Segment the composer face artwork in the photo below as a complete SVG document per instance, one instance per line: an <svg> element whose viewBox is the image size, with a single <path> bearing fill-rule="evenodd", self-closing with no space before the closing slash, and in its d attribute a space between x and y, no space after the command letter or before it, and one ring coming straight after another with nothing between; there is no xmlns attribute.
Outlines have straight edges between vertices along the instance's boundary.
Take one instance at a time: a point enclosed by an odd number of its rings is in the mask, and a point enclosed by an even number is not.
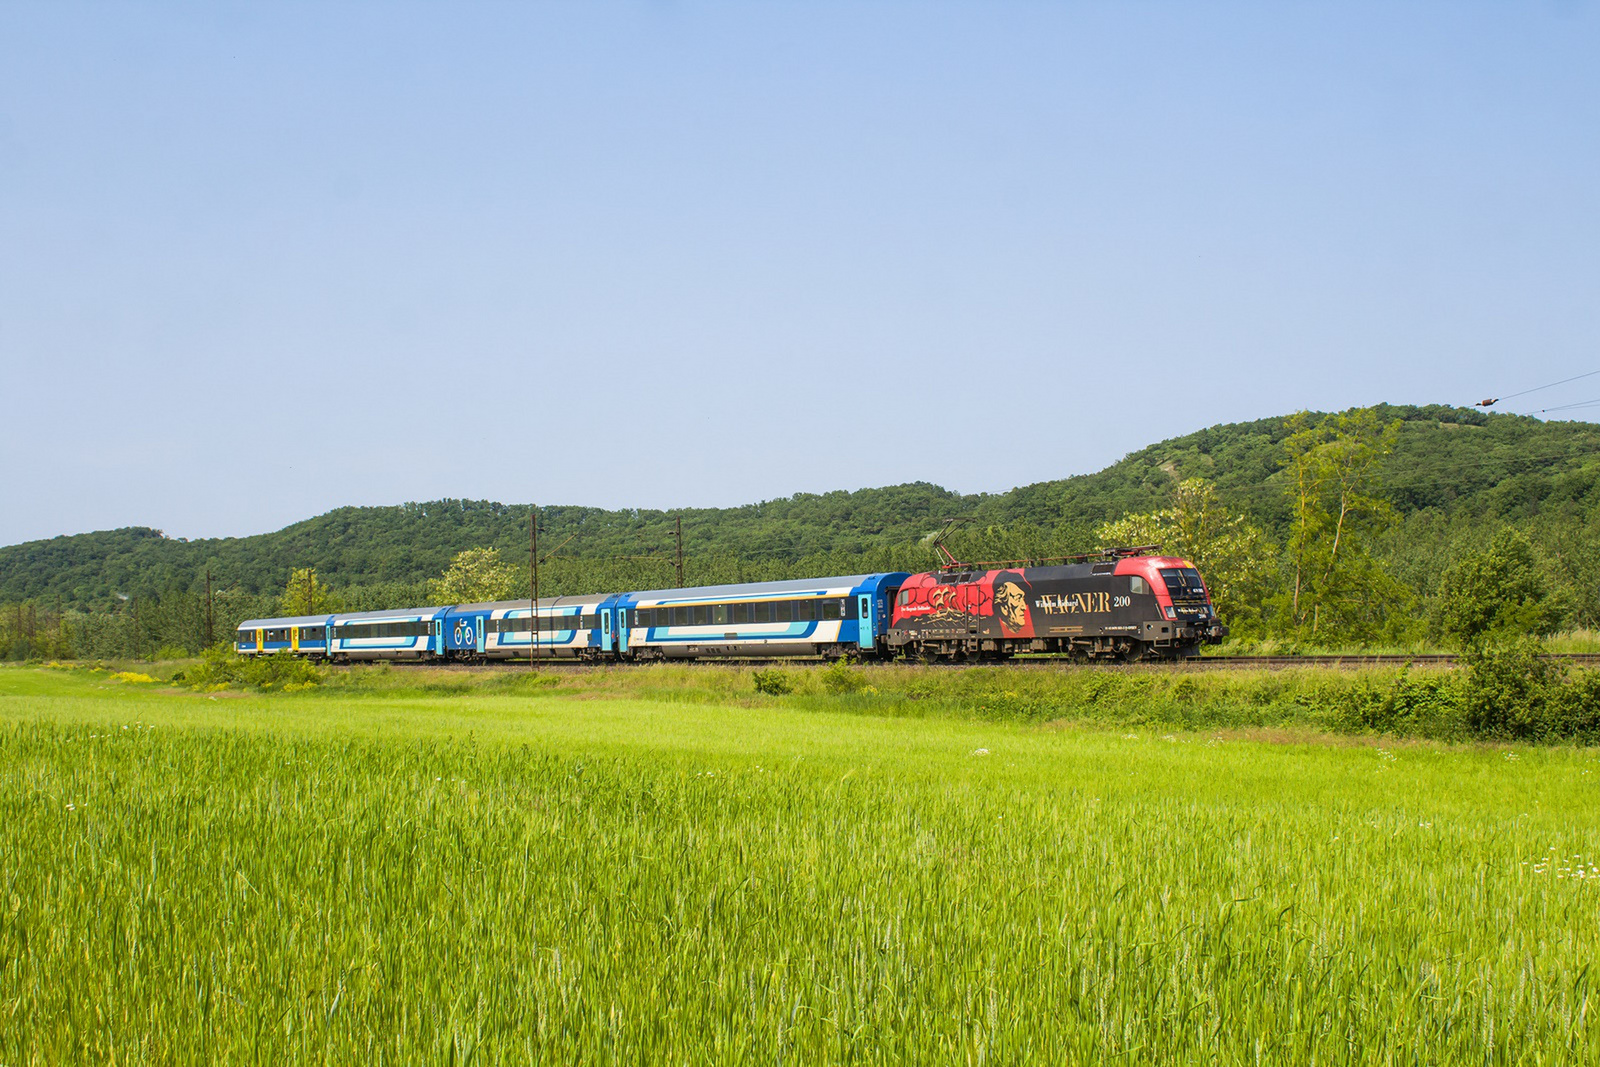
<svg viewBox="0 0 1600 1067"><path fill-rule="evenodd" d="M995 587L993 603L995 615L1000 618L1005 627L1013 631L1021 630L1027 625L1029 618L1027 599L1023 589L1013 581L1006 580L998 582Z"/></svg>

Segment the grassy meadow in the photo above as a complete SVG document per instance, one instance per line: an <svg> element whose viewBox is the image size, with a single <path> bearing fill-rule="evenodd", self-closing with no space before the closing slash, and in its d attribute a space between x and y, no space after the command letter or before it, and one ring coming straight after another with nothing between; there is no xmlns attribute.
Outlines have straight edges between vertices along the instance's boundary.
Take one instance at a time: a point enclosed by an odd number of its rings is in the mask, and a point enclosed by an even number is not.
<svg viewBox="0 0 1600 1067"><path fill-rule="evenodd" d="M1591 748L1469 745L1335 736L1290 719L1228 730L1183 719L1111 726L1072 716L918 713L992 675L936 671L833 685L799 670L786 697L757 695L746 670L546 673L346 672L303 692L195 692L102 671L0 668L0 1063L116 1062L1239 1063L1593 1062L1600 1053L1594 965L1600 938L1600 751ZM1021 701L1043 683L1018 675L1008 691Z"/></svg>

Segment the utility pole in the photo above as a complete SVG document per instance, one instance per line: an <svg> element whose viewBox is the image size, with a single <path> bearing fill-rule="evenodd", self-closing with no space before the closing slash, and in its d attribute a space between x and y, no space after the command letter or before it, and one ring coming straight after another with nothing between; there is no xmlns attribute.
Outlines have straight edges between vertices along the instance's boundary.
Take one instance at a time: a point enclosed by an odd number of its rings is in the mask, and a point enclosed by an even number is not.
<svg viewBox="0 0 1600 1067"><path fill-rule="evenodd" d="M307 567L305 575L305 614L310 615L315 613L312 600L314 575L311 569Z"/></svg>
<svg viewBox="0 0 1600 1067"><path fill-rule="evenodd" d="M205 573L205 612L204 619L205 647L210 648L214 640L214 615L212 581L212 572L208 566Z"/></svg>
<svg viewBox="0 0 1600 1067"><path fill-rule="evenodd" d="M681 515L676 515L675 520L676 558L675 570L676 574L676 583L678 588L684 588L684 566Z"/></svg>
<svg viewBox="0 0 1600 1067"><path fill-rule="evenodd" d="M539 515L537 505L530 505L530 609L530 668L537 670L536 652L539 635L539 580L537 539Z"/></svg>

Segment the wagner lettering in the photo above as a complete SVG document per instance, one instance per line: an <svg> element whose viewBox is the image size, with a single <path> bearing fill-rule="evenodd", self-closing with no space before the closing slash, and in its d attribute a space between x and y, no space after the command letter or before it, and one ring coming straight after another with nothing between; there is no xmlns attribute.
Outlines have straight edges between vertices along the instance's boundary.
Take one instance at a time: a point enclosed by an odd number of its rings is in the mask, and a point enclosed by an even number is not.
<svg viewBox="0 0 1600 1067"><path fill-rule="evenodd" d="M1108 591L1086 591L1069 594L1049 594L1039 597L1035 602L1035 607L1047 615L1067 615L1087 613L1106 612L1111 610L1111 597Z"/></svg>

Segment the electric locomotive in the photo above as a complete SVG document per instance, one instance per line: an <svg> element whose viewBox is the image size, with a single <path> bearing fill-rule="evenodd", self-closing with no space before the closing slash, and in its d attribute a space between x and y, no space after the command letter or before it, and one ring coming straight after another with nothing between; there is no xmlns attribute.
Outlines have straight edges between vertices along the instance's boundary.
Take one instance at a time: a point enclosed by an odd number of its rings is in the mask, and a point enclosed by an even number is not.
<svg viewBox="0 0 1600 1067"><path fill-rule="evenodd" d="M900 586L885 643L891 654L932 661L1004 660L1023 652L1068 654L1078 658L1118 662L1140 659L1176 659L1196 655L1202 644L1220 642L1228 630L1216 617L1207 588L1193 563L1178 557L1142 555L1145 549L1127 549L1040 566L950 565L938 571L911 575Z"/></svg>

